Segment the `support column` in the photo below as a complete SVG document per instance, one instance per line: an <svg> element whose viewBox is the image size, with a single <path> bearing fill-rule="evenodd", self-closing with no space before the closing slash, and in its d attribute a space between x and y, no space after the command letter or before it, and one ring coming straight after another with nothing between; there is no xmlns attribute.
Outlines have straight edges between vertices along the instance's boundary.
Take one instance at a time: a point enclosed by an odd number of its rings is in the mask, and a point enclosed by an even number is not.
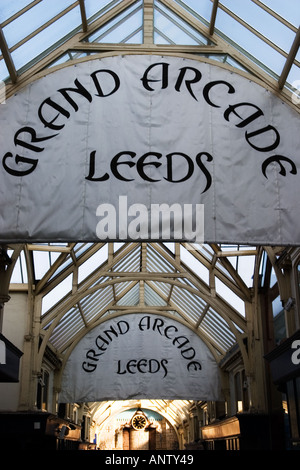
<svg viewBox="0 0 300 470"><path fill-rule="evenodd" d="M252 304L247 304L248 336L248 346L249 367L247 372L250 404L250 411L267 413L268 408L266 392L266 366L264 358L265 351L264 348L264 340L262 320L262 309L261 304L262 300L260 295L256 294L255 298Z"/></svg>
<svg viewBox="0 0 300 470"><path fill-rule="evenodd" d="M252 304L248 304L247 309L247 319L249 324L248 329L248 346L249 368L247 372L250 404L250 411L269 414L277 413L282 409L281 396L272 382L269 369L269 365L265 359L265 355L269 352L271 338L270 333L268 305L268 292L258 289Z"/></svg>

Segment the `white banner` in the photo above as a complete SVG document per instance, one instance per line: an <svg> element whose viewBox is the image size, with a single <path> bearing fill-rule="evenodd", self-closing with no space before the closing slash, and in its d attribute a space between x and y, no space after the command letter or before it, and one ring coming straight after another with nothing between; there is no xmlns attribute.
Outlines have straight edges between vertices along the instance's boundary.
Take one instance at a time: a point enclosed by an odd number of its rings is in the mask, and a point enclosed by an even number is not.
<svg viewBox="0 0 300 470"><path fill-rule="evenodd" d="M123 55L87 61L53 72L34 82L0 105L0 242L34 241L39 242L119 240L183 240L212 242L287 245L300 243L299 176L300 121L297 113L269 91L234 71L188 58L136 55Z"/></svg>
<svg viewBox="0 0 300 470"><path fill-rule="evenodd" d="M177 321L155 315L129 314L107 321L91 331L79 342L70 355L63 372L59 402L76 402L144 398L207 400L222 400L218 367L211 352L202 340L187 327Z"/></svg>

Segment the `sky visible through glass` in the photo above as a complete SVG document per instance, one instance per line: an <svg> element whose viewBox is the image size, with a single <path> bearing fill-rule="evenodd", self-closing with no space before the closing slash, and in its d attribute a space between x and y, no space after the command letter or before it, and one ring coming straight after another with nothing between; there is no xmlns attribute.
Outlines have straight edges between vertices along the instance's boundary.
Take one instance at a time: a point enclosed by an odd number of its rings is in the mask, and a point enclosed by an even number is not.
<svg viewBox="0 0 300 470"><path fill-rule="evenodd" d="M251 0L221 0L219 4L225 7L276 46L288 54L294 40L296 31L299 27L300 23L300 2L297 0L289 0L285 1L277 0L265 0L258 2ZM286 58L271 45L269 45L244 26L240 24L219 6L215 26L217 31L232 41L247 52L277 76L281 74ZM183 6L185 5L201 17L208 23L211 17L212 1L184 0L179 0L176 2ZM300 74L299 67L293 66L287 81L291 84L295 81L300 79ZM258 3L269 8L272 12L265 11ZM300 56L299 50L296 58L299 62ZM278 16L274 17L271 12Z"/></svg>

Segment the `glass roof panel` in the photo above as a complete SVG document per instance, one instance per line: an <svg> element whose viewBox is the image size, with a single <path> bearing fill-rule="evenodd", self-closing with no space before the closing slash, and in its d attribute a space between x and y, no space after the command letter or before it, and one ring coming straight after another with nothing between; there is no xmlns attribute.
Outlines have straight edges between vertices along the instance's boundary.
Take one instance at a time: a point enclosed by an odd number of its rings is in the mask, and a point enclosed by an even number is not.
<svg viewBox="0 0 300 470"><path fill-rule="evenodd" d="M79 283L86 279L89 274L90 274L100 267L102 263L104 263L105 260L107 256L107 248L108 247L104 246L102 248L95 253L88 257L88 258L78 269L78 279Z"/></svg>
<svg viewBox="0 0 300 470"><path fill-rule="evenodd" d="M62 281L48 294L43 297L42 308L42 313L46 312L47 311L62 299L67 293L71 291L72 285L72 277L70 274L67 278Z"/></svg>
<svg viewBox="0 0 300 470"><path fill-rule="evenodd" d="M217 314L214 310L210 308L200 326L200 330L202 330L209 336L215 340L217 339L218 342L225 350L230 348L234 343L235 345L236 340L228 325L221 316Z"/></svg>
<svg viewBox="0 0 300 470"><path fill-rule="evenodd" d="M139 285L136 283L128 292L124 294L124 295L117 303L117 305L122 306L120 305L126 306L124 305L134 306L138 304L139 300Z"/></svg>
<svg viewBox="0 0 300 470"><path fill-rule="evenodd" d="M232 41L245 51L247 52L267 68L275 72L275 74L280 75L285 62L285 57L275 50L252 32L247 29L233 18L229 14L222 10L219 9L216 20L216 28L228 37Z"/></svg>
<svg viewBox="0 0 300 470"><path fill-rule="evenodd" d="M182 245L180 248L180 252L182 261L188 265L190 269L192 269L195 274L198 275L208 286L209 280L209 272L208 268L198 261L197 260L189 250L186 250Z"/></svg>
<svg viewBox="0 0 300 470"><path fill-rule="evenodd" d="M173 272L174 268L171 263L169 263L150 245L148 246L147 247L147 251L150 255L147 260L147 270L153 272L162 272L162 269L164 272L168 271Z"/></svg>
<svg viewBox="0 0 300 470"><path fill-rule="evenodd" d="M24 251L22 251L19 256L14 268L11 279L11 283L26 283L28 282L27 269ZM12 250L8 250L8 256L11 257L13 253L13 251Z"/></svg>
<svg viewBox="0 0 300 470"><path fill-rule="evenodd" d="M266 71L270 75L276 78L280 76L300 23L300 4L295 0L284 2L280 0L245 0L241 1L231 0L221 0L218 4L215 26L215 33L244 55ZM175 0L178 5L194 16L206 26L210 23L212 12L213 2L208 0L199 2L198 0ZM299 75L299 58L295 71L295 65L289 77L290 85ZM281 54L281 50L285 52L285 56Z"/></svg>
<svg viewBox="0 0 300 470"><path fill-rule="evenodd" d="M50 339L51 343L55 348L63 350L63 349L68 341L72 341L73 336L84 326L83 320L80 314L77 309L73 309L66 313L62 319L60 324L58 328L55 328L52 334Z"/></svg>
<svg viewBox="0 0 300 470"><path fill-rule="evenodd" d="M226 286L223 282L218 279L217 278L215 282L216 284L216 290L218 294L222 296L222 298L223 298L237 310L238 310L240 314L244 316L245 314L245 306L244 302L235 295L233 291Z"/></svg>
<svg viewBox="0 0 300 470"><path fill-rule="evenodd" d="M206 25L209 21L211 16L212 8L212 2L208 0L204 1L194 0L175 0L176 3L185 8L190 12L193 14L198 13L197 17L199 18L198 14Z"/></svg>

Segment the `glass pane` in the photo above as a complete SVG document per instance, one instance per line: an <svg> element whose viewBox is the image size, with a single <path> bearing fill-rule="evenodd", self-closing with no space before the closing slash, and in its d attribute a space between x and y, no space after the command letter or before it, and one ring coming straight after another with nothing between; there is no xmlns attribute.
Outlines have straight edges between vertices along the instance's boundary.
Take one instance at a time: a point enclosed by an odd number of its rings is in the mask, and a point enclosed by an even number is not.
<svg viewBox="0 0 300 470"><path fill-rule="evenodd" d="M251 1L245 0L242 2L238 2L230 0L222 0L222 4L252 27L286 52L289 52L295 33L257 5Z"/></svg>
<svg viewBox="0 0 300 470"><path fill-rule="evenodd" d="M212 9L212 2L209 0L204 1L194 0L176 0L176 4L177 3L184 8L193 13L190 9L191 9L207 21L210 21Z"/></svg>
<svg viewBox="0 0 300 470"><path fill-rule="evenodd" d="M32 0L13 0L15 1L9 0L3 0L1 1L0 10L0 21L3 22L27 6L31 3L32 3Z"/></svg>
<svg viewBox="0 0 300 470"><path fill-rule="evenodd" d="M100 43L102 42L106 43L110 43L127 42L127 38L132 40L131 36L136 34L138 29L142 28L143 16L143 11L141 6L141 2L136 3L138 4L134 4L132 8L126 10L115 18L106 24L90 36L87 41ZM141 43L142 36L140 34L139 38Z"/></svg>

